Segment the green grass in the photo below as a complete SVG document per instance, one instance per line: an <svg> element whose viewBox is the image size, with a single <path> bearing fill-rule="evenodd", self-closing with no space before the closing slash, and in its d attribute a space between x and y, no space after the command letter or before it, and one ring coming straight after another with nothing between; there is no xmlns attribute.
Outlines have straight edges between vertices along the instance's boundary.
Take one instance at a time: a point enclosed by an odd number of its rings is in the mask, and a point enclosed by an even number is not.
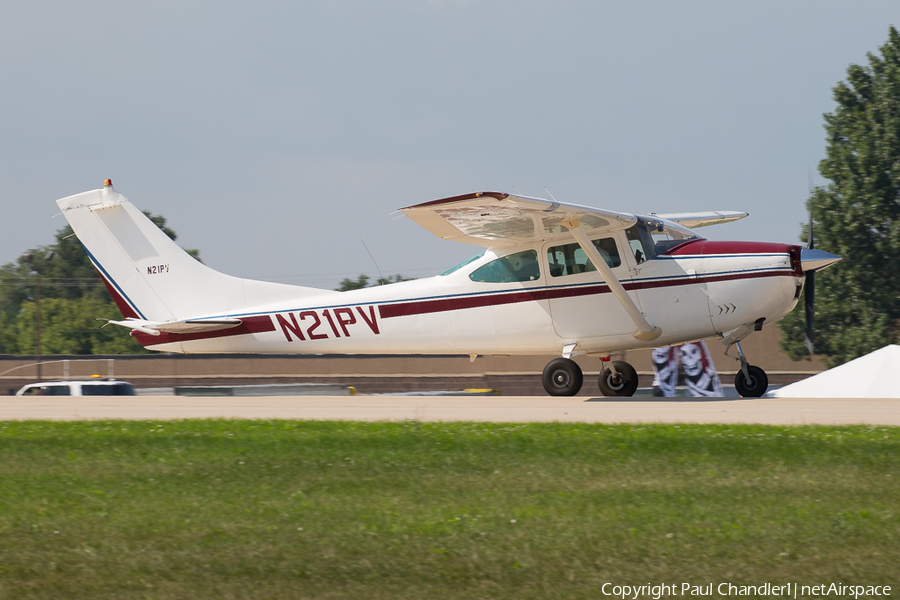
<svg viewBox="0 0 900 600"><path fill-rule="evenodd" d="M206 420L153 422L0 422L0 598L599 598L601 584L713 583L898 584L900 555L900 429L881 427L807 427L541 424L383 423Z"/></svg>

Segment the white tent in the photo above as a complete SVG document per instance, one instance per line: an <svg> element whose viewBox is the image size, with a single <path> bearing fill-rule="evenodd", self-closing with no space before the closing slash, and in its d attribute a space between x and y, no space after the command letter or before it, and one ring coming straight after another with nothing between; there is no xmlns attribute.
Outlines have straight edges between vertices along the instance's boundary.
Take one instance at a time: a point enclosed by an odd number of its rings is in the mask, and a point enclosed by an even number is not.
<svg viewBox="0 0 900 600"><path fill-rule="evenodd" d="M773 397L819 398L900 398L900 345L890 345L834 368L776 390L769 395Z"/></svg>

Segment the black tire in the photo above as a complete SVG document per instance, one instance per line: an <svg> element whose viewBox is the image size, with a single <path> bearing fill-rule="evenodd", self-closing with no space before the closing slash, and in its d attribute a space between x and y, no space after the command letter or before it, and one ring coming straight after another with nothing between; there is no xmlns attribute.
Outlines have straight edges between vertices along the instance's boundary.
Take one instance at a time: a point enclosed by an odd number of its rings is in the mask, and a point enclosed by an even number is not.
<svg viewBox="0 0 900 600"><path fill-rule="evenodd" d="M744 376L742 369L736 374L734 382L737 392L743 397L761 397L766 393L768 386L768 379L764 370L755 366L748 366L749 380Z"/></svg>
<svg viewBox="0 0 900 600"><path fill-rule="evenodd" d="M583 374L581 368L574 361L564 358L556 358L546 365L542 375L542 381L545 391L552 396L574 396L579 392L583 384Z"/></svg>
<svg viewBox="0 0 900 600"><path fill-rule="evenodd" d="M636 371L629 363L622 361L613 361L612 363L604 366L600 373L598 381L600 389L604 396L624 396L628 397L633 396L638 386L638 375Z"/></svg>

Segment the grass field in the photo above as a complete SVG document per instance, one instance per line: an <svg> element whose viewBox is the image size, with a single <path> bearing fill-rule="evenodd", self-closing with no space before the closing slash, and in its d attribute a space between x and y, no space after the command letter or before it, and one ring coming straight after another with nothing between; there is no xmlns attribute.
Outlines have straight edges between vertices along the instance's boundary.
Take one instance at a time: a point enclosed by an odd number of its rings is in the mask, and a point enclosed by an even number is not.
<svg viewBox="0 0 900 600"><path fill-rule="evenodd" d="M205 420L153 422L0 422L0 599L25 598L601 598L602 584L715 583L894 584L900 584L900 429L881 427L645 426L564 424L382 423Z"/></svg>

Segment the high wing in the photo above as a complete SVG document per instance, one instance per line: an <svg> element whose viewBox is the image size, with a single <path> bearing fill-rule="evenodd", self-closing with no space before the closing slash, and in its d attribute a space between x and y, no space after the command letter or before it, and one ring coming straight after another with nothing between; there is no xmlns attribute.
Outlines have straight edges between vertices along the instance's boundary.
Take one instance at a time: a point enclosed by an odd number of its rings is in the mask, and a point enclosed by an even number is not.
<svg viewBox="0 0 900 600"><path fill-rule="evenodd" d="M647 216L655 217L675 222L690 229L735 221L747 217L750 213L737 211L707 211L703 212L677 213L660 214L652 213Z"/></svg>
<svg viewBox="0 0 900 600"><path fill-rule="evenodd" d="M436 200L400 209L402 213L440 238L481 246L500 247L572 236L564 224L580 220L581 228L591 235L628 228L638 221L635 215L558 202L544 199L516 196L501 192L480 192Z"/></svg>

